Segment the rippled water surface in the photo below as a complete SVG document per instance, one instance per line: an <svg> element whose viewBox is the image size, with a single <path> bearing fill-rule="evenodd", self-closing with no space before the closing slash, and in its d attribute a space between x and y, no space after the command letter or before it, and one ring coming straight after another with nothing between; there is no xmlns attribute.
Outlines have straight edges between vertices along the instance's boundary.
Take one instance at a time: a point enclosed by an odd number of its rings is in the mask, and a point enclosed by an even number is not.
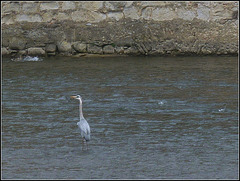
<svg viewBox="0 0 240 181"><path fill-rule="evenodd" d="M41 61L14 62L9 59L4 59L2 66L2 178L9 179L129 179L238 179L238 62L237 57L129 57L111 58L46 58ZM79 117L78 101L70 99L70 95L80 94L83 99L83 114L90 125L92 134L88 150L82 150L82 143L77 124Z"/></svg>

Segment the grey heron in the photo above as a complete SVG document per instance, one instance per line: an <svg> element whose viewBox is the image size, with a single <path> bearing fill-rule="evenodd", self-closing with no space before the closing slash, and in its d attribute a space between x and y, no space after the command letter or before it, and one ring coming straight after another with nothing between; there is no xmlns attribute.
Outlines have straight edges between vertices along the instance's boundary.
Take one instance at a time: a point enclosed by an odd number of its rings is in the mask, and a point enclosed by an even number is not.
<svg viewBox="0 0 240 181"><path fill-rule="evenodd" d="M83 143L83 147L84 145L84 143L85 141L87 146L87 142L90 141L90 127L88 123L83 116L82 107L82 99L80 95L75 95L77 96L69 96L72 98L79 100L79 108L80 114L79 112L80 120L81 121L77 122L77 124L80 130L81 135L83 139L82 141Z"/></svg>

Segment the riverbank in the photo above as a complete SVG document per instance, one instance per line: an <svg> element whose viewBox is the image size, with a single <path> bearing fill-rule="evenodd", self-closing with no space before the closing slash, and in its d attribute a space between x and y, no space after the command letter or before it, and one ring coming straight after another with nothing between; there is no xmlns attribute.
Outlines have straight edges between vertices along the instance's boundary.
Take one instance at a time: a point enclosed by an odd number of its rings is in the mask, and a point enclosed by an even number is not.
<svg viewBox="0 0 240 181"><path fill-rule="evenodd" d="M149 56L206 55L238 55L238 1L224 2L148 2L143 1L139 2L130 1L124 2L110 2L106 1L92 2L79 2L75 1L69 2L17 2L2 2L2 56L23 56L27 55L48 56L73 56L77 57L94 55L98 56L119 55Z"/></svg>

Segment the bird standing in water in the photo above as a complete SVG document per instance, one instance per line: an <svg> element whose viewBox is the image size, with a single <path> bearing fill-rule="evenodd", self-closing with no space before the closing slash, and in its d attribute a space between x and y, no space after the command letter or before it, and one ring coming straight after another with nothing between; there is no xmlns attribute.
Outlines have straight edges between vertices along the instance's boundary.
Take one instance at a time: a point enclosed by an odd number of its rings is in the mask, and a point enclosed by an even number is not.
<svg viewBox="0 0 240 181"><path fill-rule="evenodd" d="M72 98L79 100L79 107L80 115L79 113L80 119L80 120L77 124L80 130L81 135L83 139L82 142L83 142L83 146L84 146L84 142L86 142L87 150L88 148L87 142L90 141L90 127L88 123L83 116L82 109L82 99L80 95L75 95L77 96L69 96ZM83 150L83 147L82 148Z"/></svg>

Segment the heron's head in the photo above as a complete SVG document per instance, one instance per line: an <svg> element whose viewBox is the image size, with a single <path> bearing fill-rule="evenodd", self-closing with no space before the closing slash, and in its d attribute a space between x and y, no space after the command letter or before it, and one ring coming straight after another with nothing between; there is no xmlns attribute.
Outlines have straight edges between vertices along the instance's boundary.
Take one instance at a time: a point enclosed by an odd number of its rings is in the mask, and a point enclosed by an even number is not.
<svg viewBox="0 0 240 181"><path fill-rule="evenodd" d="M74 99L79 99L77 100L82 101L82 99L80 95L75 95L77 96L69 96Z"/></svg>

